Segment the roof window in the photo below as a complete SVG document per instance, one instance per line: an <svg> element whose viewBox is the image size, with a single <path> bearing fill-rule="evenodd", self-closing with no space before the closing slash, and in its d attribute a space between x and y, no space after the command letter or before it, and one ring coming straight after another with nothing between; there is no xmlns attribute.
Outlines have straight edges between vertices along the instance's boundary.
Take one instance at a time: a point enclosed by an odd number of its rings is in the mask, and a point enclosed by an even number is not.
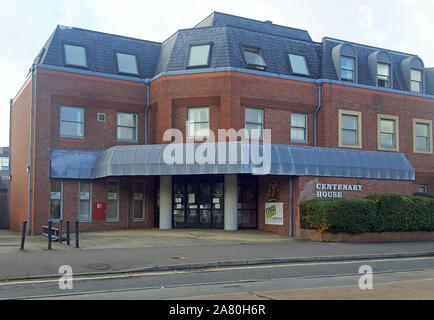
<svg viewBox="0 0 434 320"><path fill-rule="evenodd" d="M191 66L192 68L207 67L209 66L210 51L211 45L209 44L205 44L207 45L195 45L190 47L190 53L188 65L189 69Z"/></svg>
<svg viewBox="0 0 434 320"><path fill-rule="evenodd" d="M87 64L86 51L85 47L73 45L66 44L64 45L65 55L65 64L69 66L71 66L87 68Z"/></svg>
<svg viewBox="0 0 434 320"><path fill-rule="evenodd" d="M289 58L292 71L292 73L297 74L309 76L310 75L306 60L304 56L289 54Z"/></svg>
<svg viewBox="0 0 434 320"><path fill-rule="evenodd" d="M138 75L138 70L137 57L134 55L121 53L117 53L117 55L118 69L119 73L123 73L127 74Z"/></svg>
<svg viewBox="0 0 434 320"><path fill-rule="evenodd" d="M244 51L244 56L246 64L247 67L261 70L265 70L266 66L266 64L264 60L261 55L260 50L256 48L244 48L243 53Z"/></svg>

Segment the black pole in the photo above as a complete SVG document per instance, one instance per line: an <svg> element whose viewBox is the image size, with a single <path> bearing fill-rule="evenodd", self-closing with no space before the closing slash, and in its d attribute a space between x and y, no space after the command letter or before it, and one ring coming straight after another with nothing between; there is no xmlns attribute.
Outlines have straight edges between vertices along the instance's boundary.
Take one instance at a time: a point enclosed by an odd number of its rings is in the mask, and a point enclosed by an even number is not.
<svg viewBox="0 0 434 320"><path fill-rule="evenodd" d="M67 246L70 246L70 221L67 221L66 224L67 240Z"/></svg>
<svg viewBox="0 0 434 320"><path fill-rule="evenodd" d="M75 222L76 226L76 248L79 248L79 221L77 221Z"/></svg>
<svg viewBox="0 0 434 320"><path fill-rule="evenodd" d="M49 221L48 224L48 250L51 250L52 248L52 221Z"/></svg>
<svg viewBox="0 0 434 320"><path fill-rule="evenodd" d="M63 223L62 225L63 221L61 220L60 219L59 232L59 244L62 244L63 240L62 242L62 231Z"/></svg>
<svg viewBox="0 0 434 320"><path fill-rule="evenodd" d="M25 239L26 235L27 221L23 221L23 226L22 235L21 242L21 246L20 250L24 251Z"/></svg>

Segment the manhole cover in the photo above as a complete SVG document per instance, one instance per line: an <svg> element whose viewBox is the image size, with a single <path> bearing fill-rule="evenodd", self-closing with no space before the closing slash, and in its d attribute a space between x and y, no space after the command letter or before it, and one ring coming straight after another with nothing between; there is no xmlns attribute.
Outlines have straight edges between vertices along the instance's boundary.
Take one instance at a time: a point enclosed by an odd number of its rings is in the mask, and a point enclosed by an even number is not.
<svg viewBox="0 0 434 320"><path fill-rule="evenodd" d="M98 263L92 264L91 264L86 267L92 270L99 270L97 271L103 270L107 270L111 268L111 266L107 264Z"/></svg>

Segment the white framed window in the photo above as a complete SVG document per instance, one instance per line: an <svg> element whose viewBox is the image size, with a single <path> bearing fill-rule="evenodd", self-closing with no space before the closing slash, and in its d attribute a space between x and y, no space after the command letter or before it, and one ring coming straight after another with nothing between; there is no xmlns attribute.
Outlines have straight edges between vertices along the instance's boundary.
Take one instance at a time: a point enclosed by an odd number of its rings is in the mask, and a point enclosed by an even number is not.
<svg viewBox="0 0 434 320"><path fill-rule="evenodd" d="M109 180L107 183L107 194L106 215L107 221L119 221L119 181L115 180Z"/></svg>
<svg viewBox="0 0 434 320"><path fill-rule="evenodd" d="M83 138L84 136L84 108L75 107L61 106L60 109L60 137Z"/></svg>
<svg viewBox="0 0 434 320"><path fill-rule="evenodd" d="M362 116L361 112L345 110L339 110L339 147L354 148L362 149Z"/></svg>
<svg viewBox="0 0 434 320"><path fill-rule="evenodd" d="M190 51L189 58L188 67L205 67L209 66L209 62L210 54L211 44L206 44L204 45L195 45L190 47Z"/></svg>
<svg viewBox="0 0 434 320"><path fill-rule="evenodd" d="M137 75L139 74L138 67L137 59L136 55L127 54L121 53L116 53L118 65L118 69L119 73L123 73L128 74Z"/></svg>
<svg viewBox="0 0 434 320"><path fill-rule="evenodd" d="M351 57L342 56L341 59L341 80L344 81L351 82L355 82L355 58Z"/></svg>
<svg viewBox="0 0 434 320"><path fill-rule="evenodd" d="M205 138L209 136L210 125L209 120L210 122L210 112L209 107L193 107L188 109L188 133L187 131L188 138L192 139L196 138L200 139Z"/></svg>
<svg viewBox="0 0 434 320"><path fill-rule="evenodd" d="M413 124L414 138L413 136L414 144L414 153L420 153L433 154L433 133L432 120L418 119L413 119Z"/></svg>
<svg viewBox="0 0 434 320"><path fill-rule="evenodd" d="M306 59L304 56L289 54L289 58L292 71L295 74L305 75L309 76L310 74L307 64Z"/></svg>
<svg viewBox="0 0 434 320"><path fill-rule="evenodd" d="M422 93L423 91L423 72L420 70L415 69L411 69L411 84L410 88L412 92Z"/></svg>
<svg viewBox="0 0 434 320"><path fill-rule="evenodd" d="M307 128L307 114L303 114L291 113L291 141L294 142L306 142L308 141Z"/></svg>
<svg viewBox="0 0 434 320"><path fill-rule="evenodd" d="M249 108L245 108L245 120L246 138L254 140L258 140L263 139L264 125L264 110L260 109Z"/></svg>
<svg viewBox="0 0 434 320"><path fill-rule="evenodd" d="M135 181L133 184L133 220L138 220L140 221L145 219L145 183L142 181Z"/></svg>
<svg viewBox="0 0 434 320"><path fill-rule="evenodd" d="M92 213L91 202L92 204L91 195L92 194L91 187L91 182L89 181L80 181L79 184L79 196L78 213L78 217L79 221L84 222L90 222L92 219Z"/></svg>
<svg viewBox="0 0 434 320"><path fill-rule="evenodd" d="M97 116L97 121L100 122L105 122L106 120L106 113L98 113Z"/></svg>
<svg viewBox="0 0 434 320"><path fill-rule="evenodd" d="M390 88L390 71L391 69L389 64L383 63L378 63L377 66L377 83L378 87Z"/></svg>
<svg viewBox="0 0 434 320"><path fill-rule="evenodd" d="M428 186L426 185L420 185L419 188L419 192L422 193L428 193Z"/></svg>
<svg viewBox="0 0 434 320"><path fill-rule="evenodd" d="M387 115L383 115L379 114L378 117L378 149L386 151L399 151L399 117L395 116Z"/></svg>
<svg viewBox="0 0 434 320"><path fill-rule="evenodd" d="M137 141L137 131L138 115L136 114L124 113L120 113L120 111L117 115L117 139L120 141Z"/></svg>
<svg viewBox="0 0 434 320"><path fill-rule="evenodd" d="M61 180L51 180L50 183L50 207L49 220L52 220L57 221L62 220L63 212L63 181Z"/></svg>
<svg viewBox="0 0 434 320"><path fill-rule="evenodd" d="M244 53L244 57L247 67L263 70L265 70L266 66L266 64L261 54L259 49L255 48L244 48L243 53Z"/></svg>
<svg viewBox="0 0 434 320"><path fill-rule="evenodd" d="M76 66L80 67L87 68L87 63L86 48L82 46L73 45L67 44L64 45L65 59L65 64L68 66Z"/></svg>

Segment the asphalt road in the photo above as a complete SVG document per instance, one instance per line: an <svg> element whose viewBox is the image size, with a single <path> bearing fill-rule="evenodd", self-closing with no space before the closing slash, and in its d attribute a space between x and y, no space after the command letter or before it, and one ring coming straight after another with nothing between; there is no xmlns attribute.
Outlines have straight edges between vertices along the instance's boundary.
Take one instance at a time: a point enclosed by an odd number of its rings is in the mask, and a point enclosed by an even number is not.
<svg viewBox="0 0 434 320"><path fill-rule="evenodd" d="M225 297L236 299L246 298L251 299L265 299L270 298L261 293L268 292L287 292L304 289L349 287L361 291L358 287L360 277L359 268L364 265L370 266L374 272L373 281L374 287L373 292L384 284L401 282L423 282L424 290L419 292L420 299L434 299L434 257L425 257L415 258L311 263L238 267L175 272L139 273L101 276L73 277L73 290L67 289L63 290L59 288L59 279L49 279L0 282L0 299L83 299L90 300L107 299L112 300L123 299L134 300L138 299L149 300L176 299L217 299ZM342 299L351 298L342 292ZM284 299L291 296L281 295L279 299ZM309 294L303 296L309 299Z"/></svg>

